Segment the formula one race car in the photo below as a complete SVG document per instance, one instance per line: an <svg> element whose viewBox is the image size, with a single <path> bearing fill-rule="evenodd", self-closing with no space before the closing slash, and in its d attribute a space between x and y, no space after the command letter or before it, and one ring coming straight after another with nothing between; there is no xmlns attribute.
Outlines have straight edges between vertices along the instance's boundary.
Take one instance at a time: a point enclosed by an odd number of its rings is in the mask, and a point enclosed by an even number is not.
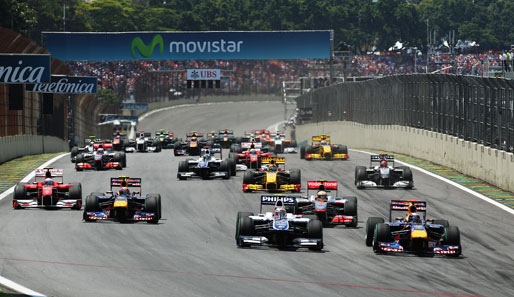
<svg viewBox="0 0 514 297"><path fill-rule="evenodd" d="M121 176L117 178L111 178L110 189L107 193L96 193L94 192L87 196L83 215L83 219L87 222L102 220L115 220L120 222L135 221L145 221L156 224L161 219L161 198L160 194L149 194L142 196L142 178L130 178L126 176ZM131 190L131 188L136 188L136 191Z"/></svg>
<svg viewBox="0 0 514 297"><path fill-rule="evenodd" d="M158 137L151 139L151 133L149 132L140 131L139 134L135 140L129 140L128 144L125 147L125 152L159 152L162 150L161 141Z"/></svg>
<svg viewBox="0 0 514 297"><path fill-rule="evenodd" d="M164 129L159 130L161 131L156 131L155 134L155 138L159 140L161 144L161 148L164 149L173 149L176 142L179 141L177 138L174 138L174 133L170 133L169 131L165 131Z"/></svg>
<svg viewBox="0 0 514 297"><path fill-rule="evenodd" d="M53 169L48 167L43 169L36 169L34 182L32 184L26 183L18 183L15 187L13 195L13 201L12 205L14 209L31 208L63 208L80 209L82 205L82 189L80 183L63 184L63 169Z"/></svg>
<svg viewBox="0 0 514 297"><path fill-rule="evenodd" d="M295 214L303 214L304 216L317 218L325 224L323 225L345 225L349 227L356 227L358 223L357 198L353 196L343 197L337 197L338 181L328 181L320 180L318 181L307 181L307 197L300 197L296 199L297 203L294 209ZM309 195L309 190L317 190L317 195ZM330 195L331 189L336 191L335 196Z"/></svg>
<svg viewBox="0 0 514 297"><path fill-rule="evenodd" d="M242 247L249 247L255 245L275 246L279 248L296 248L305 247L311 250L322 250L323 246L323 236L322 223L318 220L311 218L302 217L291 213L287 213L285 207L295 205L295 197L262 195L261 198L261 205L259 214L255 215L250 212L238 212L236 223L236 233L235 237L237 246ZM275 205L274 211L270 212L262 213L262 205Z"/></svg>
<svg viewBox="0 0 514 297"><path fill-rule="evenodd" d="M262 158L269 157L275 157L269 152L265 153L252 147L252 148L241 153L235 153L233 152L229 153L229 157L235 160L236 166L236 170L243 171L249 168L259 170L262 166Z"/></svg>
<svg viewBox="0 0 514 297"><path fill-rule="evenodd" d="M178 142L175 144L174 153L175 156L181 156L185 155L196 156L200 156L201 152L201 149L207 147L207 141L202 138L204 133L199 133L195 131L186 134L186 141L182 142Z"/></svg>
<svg viewBox="0 0 514 297"><path fill-rule="evenodd" d="M208 179L220 177L224 179L228 179L232 176L236 175L235 162L232 158L225 160L218 159L212 154L221 152L221 148L212 148L210 149L202 149L202 156L195 160L190 159L179 162L177 177L181 180L185 180L189 177L200 177L203 179Z"/></svg>
<svg viewBox="0 0 514 297"><path fill-rule="evenodd" d="M450 226L447 220L440 220L426 219L426 211L427 205L426 201L412 200L392 200L390 203L389 218L389 222L385 223L383 218L377 217L369 217L367 221L365 242L367 246L373 246L374 253L385 253L389 252L398 253L439 254L456 257L462 254L462 249L460 239L460 233L458 227ZM408 211L407 217L397 217L393 222L392 217L392 211ZM424 213L422 217L417 213Z"/></svg>
<svg viewBox="0 0 514 297"><path fill-rule="evenodd" d="M222 147L223 148L230 148L230 146L234 143L236 143L236 139L234 135L233 130L225 129L221 130L219 130L216 134L215 130L210 133L208 133L208 138L212 139L212 143L208 143L208 145L214 147L214 145L218 145Z"/></svg>
<svg viewBox="0 0 514 297"><path fill-rule="evenodd" d="M123 151L125 146L125 140L127 133L119 131L121 130L116 130L113 134L112 147L115 151Z"/></svg>
<svg viewBox="0 0 514 297"><path fill-rule="evenodd" d="M265 143L271 147L274 147L274 152L278 154L281 153L296 153L298 152L297 145L296 141L290 140L291 139L286 139L285 134L279 131L276 132L276 133L269 138L265 139Z"/></svg>
<svg viewBox="0 0 514 297"><path fill-rule="evenodd" d="M330 144L331 137L323 134L319 136L313 136L311 145L305 145L300 148L300 159L311 160L315 159L326 160L345 160L349 159L348 150L346 145L336 144Z"/></svg>
<svg viewBox="0 0 514 297"><path fill-rule="evenodd" d="M279 165L286 165L285 164L285 158L273 157L268 157L264 158L261 158L262 168L258 170L247 170L244 175L242 188L244 192L260 191L275 192L291 191L292 192L300 192L301 188L301 173L300 169L285 170L284 166L280 169Z"/></svg>
<svg viewBox="0 0 514 297"><path fill-rule="evenodd" d="M120 170L124 167L126 167L126 156L124 152L113 152L105 151L102 146L99 146L97 150L96 150L91 153L82 153L77 155L76 158L75 167L77 171L81 171L85 169L94 169L98 170L109 169L116 169Z"/></svg>
<svg viewBox="0 0 514 297"><path fill-rule="evenodd" d="M399 188L411 189L414 185L412 172L410 168L405 166L399 167L394 167L394 156L385 154L378 155L371 155L370 160L370 167L366 168L365 166L357 166L355 169L355 180L354 182L358 189L370 187Z"/></svg>
<svg viewBox="0 0 514 297"><path fill-rule="evenodd" d="M84 139L84 146L82 147L73 147L70 154L72 163L75 163L76 159L76 156L81 153L91 153L97 149L101 146L103 148L108 150L112 150L114 148L113 143L111 140L104 140L100 139L95 136L89 136L88 138Z"/></svg>

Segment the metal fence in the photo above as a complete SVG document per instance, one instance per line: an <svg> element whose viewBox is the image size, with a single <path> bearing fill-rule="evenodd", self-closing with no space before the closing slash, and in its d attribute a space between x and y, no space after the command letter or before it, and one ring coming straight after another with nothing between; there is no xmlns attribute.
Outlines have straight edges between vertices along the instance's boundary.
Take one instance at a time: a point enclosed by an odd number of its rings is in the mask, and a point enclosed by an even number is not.
<svg viewBox="0 0 514 297"><path fill-rule="evenodd" d="M296 99L298 108L312 108L312 117L299 119L297 124L313 122L346 120L366 124L385 124L409 126L447 134L512 152L514 144L514 81L509 79L437 74L420 74L392 76L360 82L345 83L314 90Z"/></svg>

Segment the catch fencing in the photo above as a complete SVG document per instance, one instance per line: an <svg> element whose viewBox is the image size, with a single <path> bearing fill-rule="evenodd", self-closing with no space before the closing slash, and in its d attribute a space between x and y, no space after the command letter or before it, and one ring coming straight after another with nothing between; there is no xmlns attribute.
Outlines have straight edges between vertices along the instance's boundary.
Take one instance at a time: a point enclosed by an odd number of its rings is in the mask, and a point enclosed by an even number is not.
<svg viewBox="0 0 514 297"><path fill-rule="evenodd" d="M393 76L359 82L349 82L314 90L297 98L297 107L301 110L312 109L312 116L299 118L297 124L327 121L349 121L373 125L400 125L414 127L455 136L464 139L507 151L512 151L514 144L514 81L509 79L439 74L417 74Z"/></svg>

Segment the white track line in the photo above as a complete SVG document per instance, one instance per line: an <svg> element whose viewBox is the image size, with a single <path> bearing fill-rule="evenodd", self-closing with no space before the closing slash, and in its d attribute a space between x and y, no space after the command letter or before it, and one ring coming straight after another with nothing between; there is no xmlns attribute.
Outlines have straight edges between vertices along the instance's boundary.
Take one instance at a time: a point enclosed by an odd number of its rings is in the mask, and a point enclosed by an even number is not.
<svg viewBox="0 0 514 297"><path fill-rule="evenodd" d="M4 287L8 288L14 291L28 296L39 297L47 297L42 294L29 289L19 284L1 276L0 277L0 285ZM38 167L43 168L48 166L64 156L69 155L69 153L64 153L49 160L43 164ZM15 186L14 186L4 191L0 196L0 201L6 197L11 194L14 190ZM35 175L33 171L30 173L21 180L21 182L27 182L31 180Z"/></svg>
<svg viewBox="0 0 514 297"><path fill-rule="evenodd" d="M427 175L431 176L449 184L477 197L482 200L500 208L514 215L514 209L507 206L494 200L493 199L481 194L466 187L448 179L411 164L401 161L396 160L394 161L408 166ZM373 153L352 149L349 150L371 155L375 154Z"/></svg>

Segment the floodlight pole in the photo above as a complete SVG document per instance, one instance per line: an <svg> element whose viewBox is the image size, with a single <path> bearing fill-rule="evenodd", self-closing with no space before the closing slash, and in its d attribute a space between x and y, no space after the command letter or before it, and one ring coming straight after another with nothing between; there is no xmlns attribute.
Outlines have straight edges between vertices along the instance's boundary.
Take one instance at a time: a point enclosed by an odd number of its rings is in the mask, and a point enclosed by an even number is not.
<svg viewBox="0 0 514 297"><path fill-rule="evenodd" d="M334 30L330 30L330 58L329 62L330 72L330 80L329 85L333 85L334 71Z"/></svg>

